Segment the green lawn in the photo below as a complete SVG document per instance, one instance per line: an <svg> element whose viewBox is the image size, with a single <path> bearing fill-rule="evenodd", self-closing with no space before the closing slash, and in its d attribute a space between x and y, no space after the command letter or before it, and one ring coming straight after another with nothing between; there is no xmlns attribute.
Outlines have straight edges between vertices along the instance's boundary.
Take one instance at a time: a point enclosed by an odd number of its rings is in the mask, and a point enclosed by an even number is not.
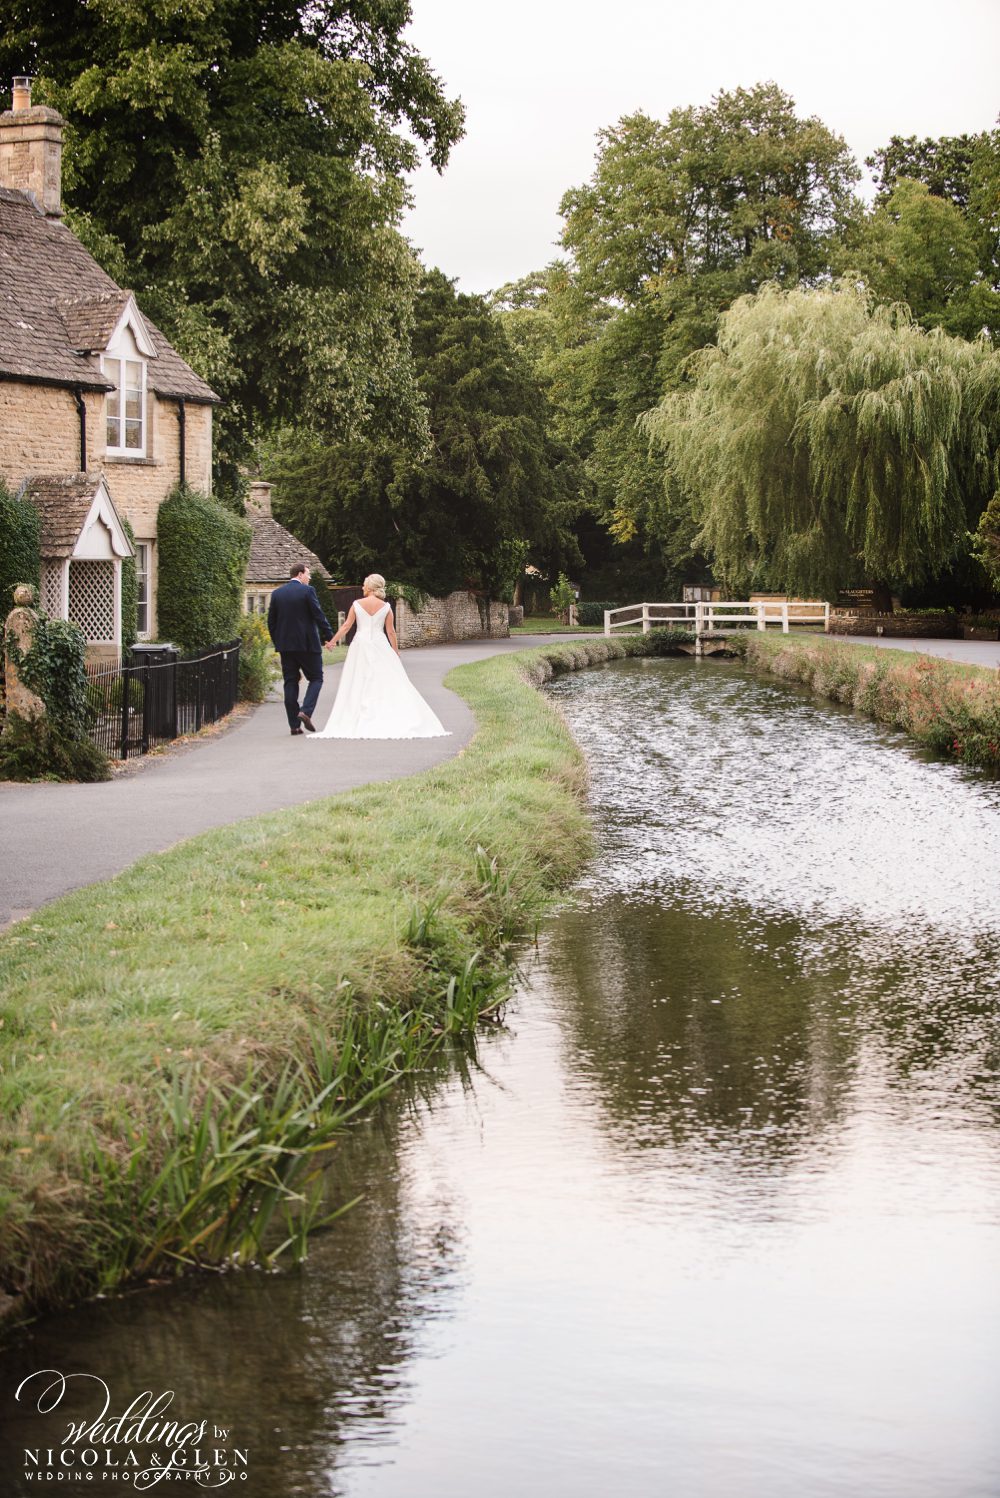
<svg viewBox="0 0 1000 1498"><path fill-rule="evenodd" d="M526 616L522 625L512 626L510 632L512 636L524 634L537 634L542 633L553 634L584 635L603 634L603 626L571 626L564 623L554 615L545 616Z"/></svg>

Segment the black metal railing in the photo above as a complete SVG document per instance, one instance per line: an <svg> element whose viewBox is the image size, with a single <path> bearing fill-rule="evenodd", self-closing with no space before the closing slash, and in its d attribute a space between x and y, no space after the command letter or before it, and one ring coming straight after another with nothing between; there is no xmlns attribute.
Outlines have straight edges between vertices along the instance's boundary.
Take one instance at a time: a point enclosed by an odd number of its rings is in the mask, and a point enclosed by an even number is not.
<svg viewBox="0 0 1000 1498"><path fill-rule="evenodd" d="M230 712L238 699L240 643L239 639L213 646L192 657L179 658L174 647L143 647L133 654L129 663L88 671L88 734L111 758L123 760L146 753L157 745L200 730Z"/></svg>

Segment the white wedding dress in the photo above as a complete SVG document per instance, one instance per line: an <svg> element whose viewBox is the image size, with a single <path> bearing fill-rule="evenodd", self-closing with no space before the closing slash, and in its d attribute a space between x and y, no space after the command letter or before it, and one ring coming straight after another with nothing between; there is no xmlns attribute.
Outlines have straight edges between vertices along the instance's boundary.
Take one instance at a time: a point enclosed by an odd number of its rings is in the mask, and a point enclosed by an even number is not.
<svg viewBox="0 0 1000 1498"><path fill-rule="evenodd" d="M373 614L360 607L355 608L356 634L348 650L332 711L324 729L309 737L316 739L336 738L359 739L403 739L445 736L449 733L409 680L399 657L387 638L385 624L390 605L386 603Z"/></svg>

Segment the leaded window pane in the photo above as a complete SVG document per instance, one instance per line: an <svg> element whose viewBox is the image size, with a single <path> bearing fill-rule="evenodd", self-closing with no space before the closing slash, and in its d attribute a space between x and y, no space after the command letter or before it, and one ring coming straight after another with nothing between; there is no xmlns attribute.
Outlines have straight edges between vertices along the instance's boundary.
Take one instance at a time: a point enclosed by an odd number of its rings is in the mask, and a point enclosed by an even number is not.
<svg viewBox="0 0 1000 1498"><path fill-rule="evenodd" d="M106 360L104 372L111 379L116 380L116 388L107 393L106 400L107 433L106 442L109 447L116 447L120 445L120 398L117 383L120 377L120 361L114 360Z"/></svg>
<svg viewBox="0 0 1000 1498"><path fill-rule="evenodd" d="M107 445L109 449L142 453L144 449L143 367L140 361L106 358L102 360L103 370L116 387L106 395Z"/></svg>

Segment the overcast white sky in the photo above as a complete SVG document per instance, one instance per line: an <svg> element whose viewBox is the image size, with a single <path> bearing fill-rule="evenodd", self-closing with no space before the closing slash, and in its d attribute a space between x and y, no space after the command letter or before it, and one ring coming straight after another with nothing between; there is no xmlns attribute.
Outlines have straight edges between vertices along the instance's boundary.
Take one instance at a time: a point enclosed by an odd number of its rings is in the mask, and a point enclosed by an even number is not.
<svg viewBox="0 0 1000 1498"><path fill-rule="evenodd" d="M772 79L795 99L800 115L816 115L845 138L859 162L894 134L932 136L978 131L994 125L1000 112L1000 0L838 0L823 6L807 0L537 0L412 0L411 42L429 59L451 96L463 97L467 132L442 176L425 167L412 179L416 202L403 227L427 265L437 265L466 291L485 291L543 266L557 254L559 200L566 189L587 179L593 168L596 131L638 108L662 120L674 105L705 104L720 90Z"/></svg>

